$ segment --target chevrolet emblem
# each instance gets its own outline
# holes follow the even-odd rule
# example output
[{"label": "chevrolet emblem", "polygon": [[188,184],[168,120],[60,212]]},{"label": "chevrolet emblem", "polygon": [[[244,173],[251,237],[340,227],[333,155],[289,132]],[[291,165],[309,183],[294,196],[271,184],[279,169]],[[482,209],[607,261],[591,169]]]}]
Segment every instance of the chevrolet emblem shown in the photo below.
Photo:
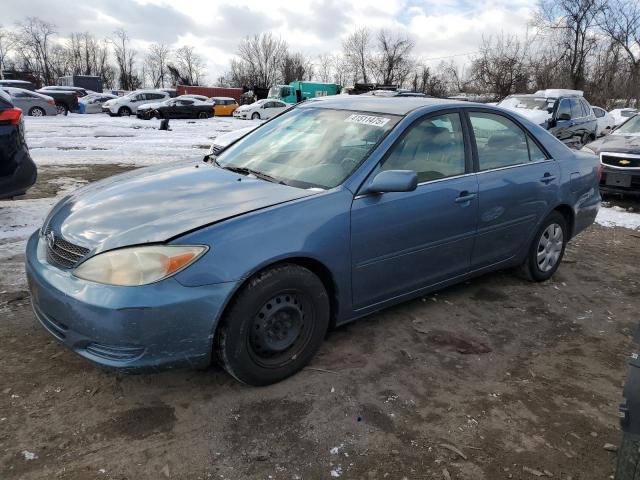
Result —
[{"label": "chevrolet emblem", "polygon": [[619,164],[622,165],[627,165],[631,163],[629,160],[623,159],[621,160],[619,160]]}]

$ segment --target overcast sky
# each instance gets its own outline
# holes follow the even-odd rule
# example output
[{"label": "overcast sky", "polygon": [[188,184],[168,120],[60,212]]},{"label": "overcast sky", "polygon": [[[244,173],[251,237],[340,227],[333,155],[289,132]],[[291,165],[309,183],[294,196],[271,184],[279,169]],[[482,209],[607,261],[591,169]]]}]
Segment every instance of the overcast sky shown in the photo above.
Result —
[{"label": "overcast sky", "polygon": [[506,33],[525,33],[535,1],[529,0],[357,0],[353,1],[315,0],[175,0],[170,2],[163,0],[2,0],[0,23],[8,26],[29,16],[36,16],[57,25],[60,37],[72,32],[87,31],[99,37],[109,36],[118,27],[125,28],[137,45],[143,47],[152,42],[162,42],[174,46],[193,45],[207,61],[207,80],[213,81],[224,72],[242,37],[269,30],[286,40],[292,48],[314,56],[320,53],[340,51],[342,39],[357,27],[366,26],[375,29],[382,27],[407,31],[416,42],[415,55],[432,63],[439,63],[441,57],[452,57],[462,64],[469,56],[463,55],[476,51],[483,35]]}]

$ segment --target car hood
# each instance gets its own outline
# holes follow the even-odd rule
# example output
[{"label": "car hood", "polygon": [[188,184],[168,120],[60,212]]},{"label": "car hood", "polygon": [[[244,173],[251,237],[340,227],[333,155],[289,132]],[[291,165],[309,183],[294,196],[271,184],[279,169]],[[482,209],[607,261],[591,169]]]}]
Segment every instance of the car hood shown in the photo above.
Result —
[{"label": "car hood", "polygon": [[593,142],[590,143],[586,146],[597,154],[603,152],[612,152],[623,153],[640,154],[640,135],[626,135],[613,133]]},{"label": "car hood", "polygon": [[274,183],[234,173],[200,161],[183,161],[161,166],[149,167],[109,178],[82,188],[65,198],[52,209],[45,224],[68,241],[90,249],[94,253],[124,246],[165,241],[198,228],[246,213],[314,194],[315,192]]},{"label": "car hood", "polygon": [[542,110],[536,110],[524,108],[516,108],[502,107],[525,118],[538,125],[541,125],[551,118],[551,114],[546,111]]}]

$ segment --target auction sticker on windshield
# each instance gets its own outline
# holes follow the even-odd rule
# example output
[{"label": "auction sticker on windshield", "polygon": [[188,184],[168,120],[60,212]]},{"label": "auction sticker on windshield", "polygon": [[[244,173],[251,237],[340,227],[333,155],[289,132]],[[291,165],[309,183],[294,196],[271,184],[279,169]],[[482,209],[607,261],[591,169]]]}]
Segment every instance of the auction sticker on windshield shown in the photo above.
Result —
[{"label": "auction sticker on windshield", "polygon": [[357,114],[353,114],[345,119],[345,122],[356,123],[374,126],[381,127],[388,123],[390,119],[389,118],[367,115]]}]

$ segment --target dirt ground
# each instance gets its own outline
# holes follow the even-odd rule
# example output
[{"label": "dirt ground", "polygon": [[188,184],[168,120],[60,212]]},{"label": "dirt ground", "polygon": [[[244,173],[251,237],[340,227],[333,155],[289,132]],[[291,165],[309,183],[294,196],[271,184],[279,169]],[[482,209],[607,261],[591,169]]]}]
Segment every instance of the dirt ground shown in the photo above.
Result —
[{"label": "dirt ground", "polygon": [[[593,226],[570,244],[564,262],[551,282],[531,285],[506,271],[488,275],[375,314],[331,333],[310,368],[277,385],[257,389],[239,384],[215,366],[205,371],[171,371],[155,374],[123,375],[94,366],[58,345],[36,322],[23,286],[21,254],[0,265],[0,479],[323,479],[328,478],[365,479],[608,479],[614,472],[616,455],[602,447],[620,442],[617,416],[631,335],[639,319],[638,270],[640,263],[640,237],[630,230]],[[48,181],[58,176],[92,180],[132,167],[45,167],[29,198],[53,196],[56,187]]]}]

